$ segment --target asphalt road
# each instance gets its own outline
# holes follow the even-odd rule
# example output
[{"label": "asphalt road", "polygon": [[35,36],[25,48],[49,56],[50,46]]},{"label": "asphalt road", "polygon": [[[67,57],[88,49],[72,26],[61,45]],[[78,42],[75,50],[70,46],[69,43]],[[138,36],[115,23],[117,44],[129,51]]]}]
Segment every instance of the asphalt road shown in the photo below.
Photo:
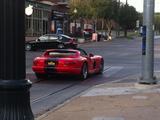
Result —
[{"label": "asphalt road", "polygon": [[[48,80],[44,80],[40,81],[36,79],[31,69],[32,62],[34,58],[34,57],[38,56],[43,53],[41,52],[43,51],[27,52],[26,53],[26,66],[27,78],[33,81],[33,85],[31,89],[31,105],[34,115],[36,116],[44,113],[44,112],[57,107],[58,106],[62,104],[66,101],[86,90],[95,85],[102,84],[108,82],[137,82],[137,80],[140,76],[141,70],[141,63],[142,59],[141,50],[141,39],[137,39],[131,40],[120,38],[122,39],[115,39],[111,41],[95,42],[87,43],[79,45],[79,46],[85,50],[90,53],[101,55],[104,57],[105,65],[104,75],[96,75],[90,76],[87,80],[83,81],[81,81],[77,79],[72,77],[60,76],[56,76]],[[156,39],[158,40],[155,40],[155,70],[157,74],[160,69],[160,40]]]}]

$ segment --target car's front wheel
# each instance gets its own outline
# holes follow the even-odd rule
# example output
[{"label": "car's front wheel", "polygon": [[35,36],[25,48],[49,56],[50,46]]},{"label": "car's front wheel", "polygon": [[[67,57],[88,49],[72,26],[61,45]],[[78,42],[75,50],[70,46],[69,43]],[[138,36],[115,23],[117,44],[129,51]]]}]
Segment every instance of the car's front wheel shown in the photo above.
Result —
[{"label": "car's front wheel", "polygon": [[30,44],[26,44],[25,47],[26,52],[27,51],[31,51],[32,50],[32,46]]},{"label": "car's front wheel", "polygon": [[81,72],[80,78],[83,80],[87,79],[88,75],[88,68],[87,63],[84,63],[82,67]]}]

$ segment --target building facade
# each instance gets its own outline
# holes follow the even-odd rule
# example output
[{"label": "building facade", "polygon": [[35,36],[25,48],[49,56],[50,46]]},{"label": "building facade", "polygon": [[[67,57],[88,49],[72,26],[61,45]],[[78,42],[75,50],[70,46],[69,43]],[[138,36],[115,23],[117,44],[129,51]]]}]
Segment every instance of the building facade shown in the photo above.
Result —
[{"label": "building facade", "polygon": [[66,33],[69,32],[68,28],[69,23],[68,12],[68,4],[67,0],[32,0],[26,0],[26,7],[30,5],[34,6],[33,7],[33,14],[29,16],[26,15],[26,23],[25,25],[26,37],[36,37],[40,36],[44,34],[51,33],[56,33],[59,28],[61,28],[65,34]]}]

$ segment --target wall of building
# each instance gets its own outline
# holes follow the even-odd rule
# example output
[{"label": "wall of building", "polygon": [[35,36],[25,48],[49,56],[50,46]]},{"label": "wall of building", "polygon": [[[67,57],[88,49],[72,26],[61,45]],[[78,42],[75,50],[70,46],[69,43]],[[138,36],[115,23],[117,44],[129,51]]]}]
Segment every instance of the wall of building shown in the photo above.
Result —
[{"label": "wall of building", "polygon": [[69,32],[68,27],[67,27],[69,23],[68,12],[67,1],[69,0],[36,0],[32,1],[30,0],[26,0],[26,7],[30,5],[34,6],[33,7],[33,14],[30,16],[26,16],[26,23],[25,27],[26,33],[26,37],[28,37],[28,38],[41,36],[41,35],[49,33],[56,33],[57,29],[57,28],[61,27],[65,33]]},{"label": "wall of building", "polygon": [[25,20],[25,26],[26,36],[29,37],[34,37],[42,35],[50,32],[50,20],[51,16],[52,6],[40,3],[33,1],[26,1],[26,7],[30,5],[34,6],[33,7],[33,14],[29,16],[26,15]]}]

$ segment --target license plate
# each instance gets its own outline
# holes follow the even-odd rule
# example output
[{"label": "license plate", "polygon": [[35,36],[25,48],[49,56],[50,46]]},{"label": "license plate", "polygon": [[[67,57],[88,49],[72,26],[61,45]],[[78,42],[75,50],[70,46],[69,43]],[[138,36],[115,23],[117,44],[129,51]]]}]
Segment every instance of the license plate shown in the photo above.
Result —
[{"label": "license plate", "polygon": [[47,63],[49,64],[47,65],[51,66],[55,66],[56,63],[52,61],[51,61]]}]

